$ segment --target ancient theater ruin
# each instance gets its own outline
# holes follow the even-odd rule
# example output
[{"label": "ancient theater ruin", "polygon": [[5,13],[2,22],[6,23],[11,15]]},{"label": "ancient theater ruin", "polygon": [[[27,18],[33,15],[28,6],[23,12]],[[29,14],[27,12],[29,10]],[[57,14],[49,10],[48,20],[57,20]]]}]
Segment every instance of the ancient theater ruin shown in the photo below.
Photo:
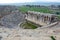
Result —
[{"label": "ancient theater ruin", "polygon": [[44,26],[54,23],[58,21],[57,15],[48,13],[43,13],[32,11],[28,11],[26,14],[26,15],[25,19],[34,23],[40,25]]}]

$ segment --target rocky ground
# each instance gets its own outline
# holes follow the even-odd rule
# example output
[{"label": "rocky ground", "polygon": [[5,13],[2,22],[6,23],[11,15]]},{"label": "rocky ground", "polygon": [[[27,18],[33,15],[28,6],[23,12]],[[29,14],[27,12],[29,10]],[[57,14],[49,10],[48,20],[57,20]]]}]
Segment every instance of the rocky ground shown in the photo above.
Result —
[{"label": "rocky ground", "polygon": [[58,28],[53,29],[49,28],[37,29],[32,30],[34,29],[23,29],[17,28],[13,29],[2,27],[0,25],[0,37],[3,37],[0,39],[5,40],[53,40],[49,37],[51,36],[54,36],[56,40],[60,40],[60,28],[56,29]]},{"label": "rocky ground", "polygon": [[52,27],[44,28],[30,29],[22,29],[18,27],[18,24],[24,21],[24,15],[20,12],[13,12],[15,13],[11,14],[5,16],[0,19],[0,39],[3,40],[52,40],[50,37],[50,36],[54,36],[56,40],[60,40],[60,23],[57,25]]}]

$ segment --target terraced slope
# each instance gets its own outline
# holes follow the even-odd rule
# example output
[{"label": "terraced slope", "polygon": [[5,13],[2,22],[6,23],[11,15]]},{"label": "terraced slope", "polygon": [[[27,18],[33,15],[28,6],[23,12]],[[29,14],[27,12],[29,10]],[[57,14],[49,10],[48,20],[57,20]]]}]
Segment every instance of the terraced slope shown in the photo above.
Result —
[{"label": "terraced slope", "polygon": [[24,16],[23,13],[19,12],[14,12],[13,14],[7,15],[0,19],[0,23],[4,26],[11,28],[14,26],[16,26],[21,22],[24,20]]}]

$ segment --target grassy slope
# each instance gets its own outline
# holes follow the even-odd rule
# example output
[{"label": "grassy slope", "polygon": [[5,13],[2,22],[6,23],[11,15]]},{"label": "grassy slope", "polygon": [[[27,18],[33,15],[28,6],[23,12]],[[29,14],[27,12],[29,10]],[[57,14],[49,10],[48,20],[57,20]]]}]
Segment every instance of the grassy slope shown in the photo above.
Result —
[{"label": "grassy slope", "polygon": [[38,27],[36,26],[31,23],[24,22],[26,23],[22,23],[21,26],[22,28],[27,29],[34,29]]},{"label": "grassy slope", "polygon": [[[46,7],[44,8],[40,7],[42,8],[38,7],[29,7],[23,6],[19,8],[20,11],[24,13],[30,10],[30,11],[34,11],[46,13],[51,13],[54,12],[50,10]],[[60,20],[60,15],[58,17]]]},{"label": "grassy slope", "polygon": [[24,7],[26,6],[22,7],[24,6],[20,7],[20,11],[23,12],[27,12],[28,10],[33,11],[41,12],[46,13],[50,13],[51,12],[48,8],[44,8],[34,7]]}]

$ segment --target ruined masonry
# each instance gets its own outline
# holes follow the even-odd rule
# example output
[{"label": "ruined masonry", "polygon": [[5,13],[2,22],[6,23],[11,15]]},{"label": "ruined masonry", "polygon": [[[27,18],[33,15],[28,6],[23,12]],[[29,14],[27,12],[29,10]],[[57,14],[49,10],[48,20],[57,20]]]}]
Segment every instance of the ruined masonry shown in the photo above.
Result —
[{"label": "ruined masonry", "polygon": [[33,11],[28,11],[26,14],[26,15],[25,19],[34,23],[40,25],[44,26],[54,23],[58,21],[57,15],[53,14],[46,13],[42,13]]}]

